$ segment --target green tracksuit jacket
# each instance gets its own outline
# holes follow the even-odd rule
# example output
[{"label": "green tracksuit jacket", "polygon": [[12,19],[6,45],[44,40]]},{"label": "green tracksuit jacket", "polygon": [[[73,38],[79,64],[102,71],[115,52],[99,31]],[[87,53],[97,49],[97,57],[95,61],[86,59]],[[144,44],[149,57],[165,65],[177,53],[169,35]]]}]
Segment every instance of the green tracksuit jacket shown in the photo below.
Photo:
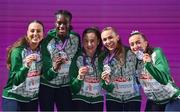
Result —
[{"label": "green tracksuit jacket", "polygon": [[[8,99],[13,99],[22,102],[29,102],[38,98],[39,87],[40,81],[41,69],[42,65],[40,49],[36,51],[32,51],[25,45],[23,45],[13,49],[11,53],[11,64],[9,74],[9,78],[7,82],[7,84],[4,88],[3,92],[2,97]],[[32,53],[38,55],[38,57],[37,61],[33,61],[31,67],[26,67],[24,62],[23,61],[27,55],[32,54]]]},{"label": "green tracksuit jacket", "polygon": [[[46,38],[44,40],[42,46],[42,50],[43,68],[43,74],[41,78],[41,84],[54,88],[64,87],[65,86],[69,86],[70,79],[69,74],[69,69],[71,62],[72,58],[73,58],[80,47],[80,38],[78,34],[74,32],[71,31],[66,38],[65,38],[67,42],[64,48],[64,49],[60,50],[58,46],[63,46],[65,42],[64,42],[57,36],[57,32],[54,28],[53,30],[49,31]],[[67,63],[61,65],[61,69],[58,70],[58,72],[55,72],[52,68],[53,58],[60,55],[65,55],[68,60]]]},{"label": "green tracksuit jacket", "polygon": [[[86,56],[85,53],[78,53],[74,59],[73,60],[70,68],[70,72],[69,74],[71,77],[71,86],[73,98],[73,100],[80,100],[89,103],[96,103],[103,102],[102,87],[102,83],[101,76],[103,64],[103,54],[99,54],[101,53],[98,51],[93,58]],[[80,67],[82,67],[83,66],[87,66],[89,67],[89,71],[85,76],[84,80],[80,80],[76,77],[78,77],[78,72]]]},{"label": "green tracksuit jacket", "polygon": [[160,48],[155,48],[152,54],[151,53],[152,62],[142,63],[144,62],[139,61],[138,64],[137,73],[142,87],[148,99],[152,100],[153,101],[158,104],[163,104],[168,102],[172,99],[175,99],[178,95],[179,97],[180,93],[179,89],[175,84],[172,79],[170,75],[168,63],[166,58],[164,54]]},{"label": "green tracksuit jacket", "polygon": [[[136,58],[134,54],[132,53],[128,47],[124,47],[125,51],[125,63],[122,65],[120,65],[118,60],[114,57],[109,61],[108,65],[110,66],[111,70],[111,76],[110,74],[111,79],[111,83],[108,85],[104,83],[103,84],[103,88],[107,90],[107,100],[113,101],[121,103],[124,103],[132,101],[140,101],[141,99],[140,90],[136,77],[136,71],[135,67],[136,63]],[[106,56],[105,60],[107,59],[108,55],[107,53]]]}]

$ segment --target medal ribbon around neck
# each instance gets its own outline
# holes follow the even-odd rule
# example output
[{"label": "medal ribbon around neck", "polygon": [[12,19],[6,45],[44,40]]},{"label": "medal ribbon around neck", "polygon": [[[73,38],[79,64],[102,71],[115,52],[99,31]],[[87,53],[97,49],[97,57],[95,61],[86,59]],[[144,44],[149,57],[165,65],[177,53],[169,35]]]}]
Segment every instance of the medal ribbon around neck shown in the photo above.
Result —
[{"label": "medal ribbon around neck", "polygon": [[112,54],[109,53],[107,57],[105,58],[104,63],[104,64],[108,64],[112,59],[115,55],[117,51],[118,50],[114,50]]},{"label": "medal ribbon around neck", "polygon": [[62,45],[59,43],[58,45],[56,42],[56,46],[60,51],[63,50],[64,51],[66,44],[67,46],[68,39],[66,39],[64,43]]}]

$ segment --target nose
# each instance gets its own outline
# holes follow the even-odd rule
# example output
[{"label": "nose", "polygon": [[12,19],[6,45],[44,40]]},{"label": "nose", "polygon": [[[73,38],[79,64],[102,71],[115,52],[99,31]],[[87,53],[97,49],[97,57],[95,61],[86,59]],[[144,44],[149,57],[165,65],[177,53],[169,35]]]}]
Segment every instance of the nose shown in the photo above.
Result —
[{"label": "nose", "polygon": [[63,24],[60,24],[60,27],[63,27]]},{"label": "nose", "polygon": [[34,32],[34,36],[37,37],[38,35],[38,31],[35,30]]},{"label": "nose", "polygon": [[134,48],[137,48],[138,47],[137,44],[134,44]]},{"label": "nose", "polygon": [[110,43],[110,39],[107,39],[106,44],[109,44]]},{"label": "nose", "polygon": [[91,46],[93,44],[90,42],[88,42],[88,46]]},{"label": "nose", "polygon": [[134,44],[134,49],[136,50],[140,50],[142,47],[138,44]]},{"label": "nose", "polygon": [[62,22],[59,26],[60,28],[64,27],[64,24]]}]

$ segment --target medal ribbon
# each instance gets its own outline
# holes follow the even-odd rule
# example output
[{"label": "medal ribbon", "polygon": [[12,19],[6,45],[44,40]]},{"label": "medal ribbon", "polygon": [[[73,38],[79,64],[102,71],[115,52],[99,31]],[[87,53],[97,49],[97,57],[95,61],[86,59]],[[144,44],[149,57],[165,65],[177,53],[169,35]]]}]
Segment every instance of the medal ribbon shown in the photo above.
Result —
[{"label": "medal ribbon", "polygon": [[64,43],[62,44],[64,45],[56,44],[56,46],[60,51],[63,50],[64,51],[66,44],[67,46],[68,39],[66,39]]}]

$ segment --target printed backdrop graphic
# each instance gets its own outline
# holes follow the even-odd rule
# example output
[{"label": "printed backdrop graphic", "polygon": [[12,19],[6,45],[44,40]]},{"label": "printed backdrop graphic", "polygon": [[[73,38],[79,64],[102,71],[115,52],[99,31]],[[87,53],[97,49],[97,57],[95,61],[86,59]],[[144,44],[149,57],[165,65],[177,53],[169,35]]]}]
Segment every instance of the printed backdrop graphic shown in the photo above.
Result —
[{"label": "printed backdrop graphic", "polygon": [[[73,16],[72,24],[75,31],[81,34],[84,28],[91,26],[97,26],[101,29],[106,26],[113,26],[117,28],[123,43],[128,46],[128,36],[132,30],[138,30],[144,33],[148,37],[150,44],[156,47],[161,47],[168,59],[170,66],[171,73],[177,85],[180,87],[180,36],[180,0],[89,0],[91,1],[83,0],[20,0],[1,0],[0,3],[0,95],[2,95],[2,90],[7,80],[8,76],[8,72],[6,68],[6,48],[14,42],[20,37],[26,34],[27,23],[32,20],[35,19],[41,20],[44,24],[46,33],[50,29],[54,27],[54,14],[56,10],[62,9],[66,9],[72,12]],[[145,97],[143,97],[142,109],[144,109],[145,103]],[[1,109],[1,102],[0,104],[0,111]]]}]

